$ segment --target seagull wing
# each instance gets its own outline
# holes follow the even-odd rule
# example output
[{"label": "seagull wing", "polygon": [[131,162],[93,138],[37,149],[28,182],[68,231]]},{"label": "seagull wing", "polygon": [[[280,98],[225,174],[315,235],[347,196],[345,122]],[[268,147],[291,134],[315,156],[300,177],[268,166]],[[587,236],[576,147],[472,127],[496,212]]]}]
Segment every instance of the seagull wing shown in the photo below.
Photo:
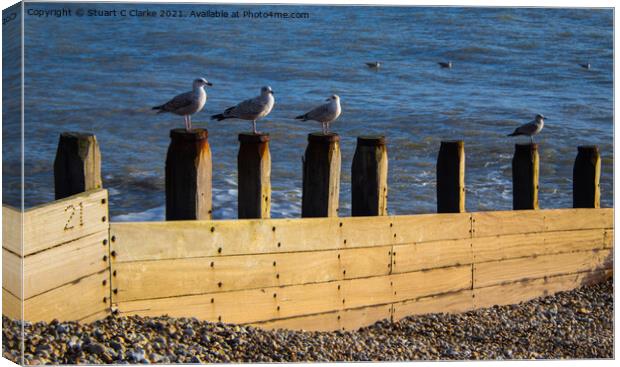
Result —
[{"label": "seagull wing", "polygon": [[516,133],[524,135],[531,135],[535,133],[537,129],[537,124],[533,121],[532,121],[517,128]]},{"label": "seagull wing", "polygon": [[164,104],[161,109],[165,111],[172,112],[181,109],[190,105],[194,102],[193,96],[193,92],[188,92],[178,95],[169,101]]},{"label": "seagull wing", "polygon": [[253,118],[263,113],[266,107],[267,103],[259,97],[246,100],[240,103],[236,106],[230,111],[230,115],[232,116],[249,118]]},{"label": "seagull wing", "polygon": [[328,104],[324,104],[317,107],[307,113],[305,118],[309,120],[313,120],[321,122],[324,122],[330,120],[332,114],[329,107],[330,107],[329,102]]}]

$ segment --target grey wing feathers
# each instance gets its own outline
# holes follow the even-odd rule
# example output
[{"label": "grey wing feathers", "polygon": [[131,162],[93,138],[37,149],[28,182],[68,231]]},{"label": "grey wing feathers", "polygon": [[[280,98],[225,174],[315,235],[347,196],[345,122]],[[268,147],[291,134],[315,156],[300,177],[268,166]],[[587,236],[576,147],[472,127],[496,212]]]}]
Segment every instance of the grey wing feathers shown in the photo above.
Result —
[{"label": "grey wing feathers", "polygon": [[188,92],[178,95],[163,105],[159,106],[159,113],[166,112],[172,112],[188,106],[193,103],[193,98],[192,100],[193,92]]},{"label": "grey wing feathers", "polygon": [[329,110],[329,104],[325,104],[320,106],[319,106],[310,111],[306,114],[308,120],[309,119],[319,121],[326,119],[330,111]]},{"label": "grey wing feathers", "polygon": [[261,103],[260,98],[249,99],[244,101],[240,103],[234,108],[233,112],[237,115],[259,115],[265,109],[265,104]]}]

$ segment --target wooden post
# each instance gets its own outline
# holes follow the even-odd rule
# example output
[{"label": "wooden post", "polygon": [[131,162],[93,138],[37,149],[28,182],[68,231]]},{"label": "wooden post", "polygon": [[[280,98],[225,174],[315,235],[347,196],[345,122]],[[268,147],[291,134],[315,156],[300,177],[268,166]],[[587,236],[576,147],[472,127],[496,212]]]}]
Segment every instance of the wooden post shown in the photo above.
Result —
[{"label": "wooden post", "polygon": [[384,136],[378,136],[372,137],[358,137],[356,149],[352,163],[351,172],[352,216],[380,216],[387,215],[387,200],[388,190],[387,186],[388,166],[387,150]]},{"label": "wooden post", "polygon": [[579,146],[577,156],[574,164],[573,175],[573,208],[600,208],[600,181],[601,161],[598,146]]},{"label": "wooden post", "polygon": [[194,129],[190,131],[183,129],[172,129],[170,133],[171,142],[168,149],[165,168],[166,198],[166,220],[204,220],[211,219],[212,207],[212,167],[211,152],[208,140],[208,131],[204,129]]},{"label": "wooden post", "polygon": [[269,147],[270,136],[266,134],[240,133],[239,136],[240,147],[238,155],[238,216],[240,219],[251,218],[270,218],[271,198],[271,185],[270,181],[271,165],[271,159]]},{"label": "wooden post", "polygon": [[60,199],[86,191],[94,189],[98,189],[102,187],[101,171],[101,158],[99,146],[95,135],[90,133],[68,132],[65,132],[60,135],[54,166],[55,200]]},{"label": "wooden post", "polygon": [[537,144],[515,144],[515,153],[512,162],[513,188],[513,210],[539,209],[538,199],[539,179],[539,157]]},{"label": "wooden post", "polygon": [[341,156],[339,140],[339,136],[334,133],[322,134],[324,133],[313,133],[308,135],[308,145],[306,149],[303,164],[302,217],[334,217],[338,215],[341,160]]},{"label": "wooden post", "polygon": [[442,141],[437,160],[436,176],[437,180],[437,213],[460,213],[465,212],[465,159],[464,142],[460,140],[458,141]]}]

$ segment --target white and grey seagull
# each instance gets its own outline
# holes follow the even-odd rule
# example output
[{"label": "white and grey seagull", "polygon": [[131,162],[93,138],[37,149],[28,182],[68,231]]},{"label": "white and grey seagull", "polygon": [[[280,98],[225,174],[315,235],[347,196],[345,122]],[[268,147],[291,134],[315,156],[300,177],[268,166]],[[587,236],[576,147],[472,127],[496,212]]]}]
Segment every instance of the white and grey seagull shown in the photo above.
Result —
[{"label": "white and grey seagull", "polygon": [[507,136],[513,136],[524,135],[530,137],[532,144],[534,141],[533,136],[541,132],[544,126],[544,120],[546,117],[540,114],[537,114],[534,120],[519,127],[515,129],[513,133],[512,133]]},{"label": "white and grey seagull", "polygon": [[334,121],[340,116],[341,112],[340,100],[339,96],[334,94],[325,100],[329,103],[321,105],[304,114],[294,118],[303,121],[313,120],[322,123],[323,133],[327,135],[329,128],[329,124]]},{"label": "white and grey seagull", "polygon": [[227,119],[234,118],[252,121],[253,134],[257,134],[256,121],[268,115],[274,106],[275,102],[274,93],[270,86],[265,86],[261,88],[261,94],[257,97],[245,100],[235,106],[227,108],[223,113],[211,116],[211,118],[220,121]]},{"label": "white and grey seagull", "polygon": [[212,86],[212,83],[208,82],[205,78],[198,78],[193,81],[193,89],[192,91],[180,94],[164,104],[153,107],[153,110],[158,110],[158,114],[168,112],[183,116],[184,118],[186,131],[191,129],[191,115],[202,110],[207,100],[207,94],[205,90],[205,86]]}]

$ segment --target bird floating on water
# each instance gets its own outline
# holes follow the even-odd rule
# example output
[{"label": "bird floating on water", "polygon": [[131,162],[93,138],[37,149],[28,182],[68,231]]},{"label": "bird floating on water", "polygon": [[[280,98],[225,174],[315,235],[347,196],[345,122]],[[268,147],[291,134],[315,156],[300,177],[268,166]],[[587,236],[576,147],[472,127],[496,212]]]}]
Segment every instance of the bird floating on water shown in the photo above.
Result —
[{"label": "bird floating on water", "polygon": [[257,97],[245,100],[235,106],[227,108],[223,113],[211,116],[211,118],[220,121],[231,118],[235,118],[239,119],[252,121],[252,127],[254,135],[259,133],[256,128],[256,121],[268,115],[274,106],[275,102],[274,93],[269,85],[261,88],[261,94]]},{"label": "bird floating on water", "polygon": [[193,81],[193,89],[192,91],[180,94],[164,104],[151,108],[154,110],[158,110],[158,114],[168,112],[183,116],[185,123],[185,127],[187,131],[191,130],[191,115],[202,110],[207,100],[207,95],[204,87],[213,85],[204,78],[200,78]]},{"label": "bird floating on water", "polygon": [[452,68],[452,62],[450,61],[446,62],[438,62],[438,64],[439,64],[441,68]]},{"label": "bird floating on water", "polygon": [[334,121],[340,116],[341,112],[340,100],[339,96],[335,94],[326,99],[327,103],[321,105],[302,115],[295,117],[295,119],[305,121],[312,120],[320,122],[322,125],[324,135],[327,134],[329,129],[329,124]]},{"label": "bird floating on water", "polygon": [[373,62],[366,62],[366,65],[370,68],[376,70],[378,70],[381,66],[381,62],[377,61]]},{"label": "bird floating on water", "polygon": [[533,136],[541,132],[544,126],[544,120],[546,117],[540,114],[537,114],[534,120],[519,127],[515,129],[513,133],[512,133],[507,136],[513,136],[524,135],[530,137],[532,144],[534,141]]},{"label": "bird floating on water", "polygon": [[579,64],[582,68],[589,69],[591,68],[591,64],[589,63],[579,63]]}]

